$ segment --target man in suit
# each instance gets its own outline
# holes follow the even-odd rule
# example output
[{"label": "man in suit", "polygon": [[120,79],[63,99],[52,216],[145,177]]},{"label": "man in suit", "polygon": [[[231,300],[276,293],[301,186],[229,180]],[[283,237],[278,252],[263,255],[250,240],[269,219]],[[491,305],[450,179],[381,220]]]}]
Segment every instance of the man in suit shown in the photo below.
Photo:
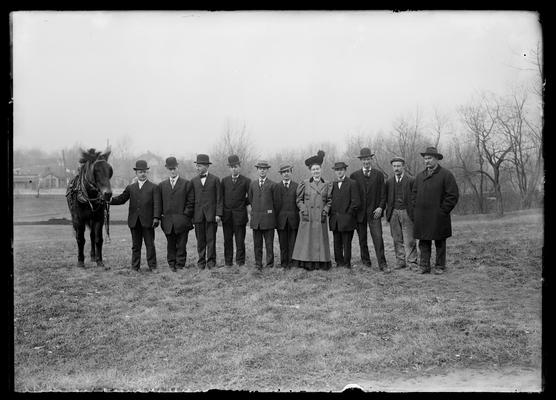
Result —
[{"label": "man in suit", "polygon": [[270,166],[267,161],[260,160],[255,166],[259,175],[259,179],[252,181],[250,186],[248,195],[251,206],[251,216],[250,223],[253,233],[255,264],[258,270],[262,270],[263,239],[264,239],[266,251],[266,266],[270,268],[274,267],[274,254],[273,250],[274,232],[276,225],[274,198],[275,200],[275,183],[266,177]]},{"label": "man in suit", "polygon": [[279,172],[282,178],[281,182],[276,184],[275,198],[276,218],[276,228],[278,233],[280,249],[280,263],[283,268],[291,268],[293,265],[292,256],[299,224],[299,211],[296,200],[296,195],[298,184],[291,179],[292,172],[293,168],[290,163],[282,163],[279,168]]},{"label": "man in suit", "polygon": [[158,186],[147,179],[147,172],[149,168],[145,160],[138,160],[134,169],[136,174],[137,181],[127,186],[120,196],[112,197],[110,205],[122,205],[130,199],[128,217],[128,225],[130,229],[132,238],[132,263],[131,268],[136,271],[139,271],[141,262],[141,252],[142,242],[145,242],[147,261],[150,271],[157,273],[157,267],[156,252],[154,243],[155,235],[155,229],[159,224],[161,214],[160,195]]},{"label": "man in suit", "polygon": [[444,273],[446,266],[446,239],[452,235],[450,213],[458,202],[459,192],[455,178],[451,172],[441,167],[438,161],[443,159],[443,155],[439,153],[435,147],[428,147],[422,154],[426,169],[416,176],[412,192],[412,204],[414,216],[414,237],[419,240],[420,262],[421,273],[431,273],[430,263],[432,244],[434,239],[436,251],[436,260],[434,270],[435,275]]},{"label": "man in suit", "polygon": [[207,154],[197,154],[196,165],[198,175],[191,180],[194,192],[195,204],[194,208],[193,221],[197,240],[198,260],[199,269],[210,268],[216,267],[216,237],[217,227],[223,214],[223,207],[221,191],[221,184],[219,178],[207,172],[211,163]]},{"label": "man in suit", "polygon": [[245,247],[246,227],[248,220],[247,206],[249,205],[248,193],[251,180],[240,174],[241,164],[238,155],[232,155],[228,157],[228,166],[232,174],[223,178],[221,184],[221,189],[223,200],[223,211],[222,224],[224,240],[224,250],[225,266],[233,266],[233,242],[235,236],[236,252],[236,264],[242,267],[245,263]]},{"label": "man in suit", "polygon": [[387,196],[386,209],[386,219],[389,223],[394,244],[394,248],[396,256],[396,270],[407,267],[411,270],[418,270],[416,243],[413,234],[413,211],[411,203],[411,195],[414,183],[414,179],[405,173],[405,159],[401,157],[395,157],[391,160],[394,176],[388,179],[385,184]]},{"label": "man in suit", "polygon": [[349,177],[357,182],[360,196],[360,207],[357,217],[357,230],[359,241],[362,261],[364,265],[371,266],[371,262],[367,242],[367,225],[368,225],[380,270],[386,273],[390,272],[386,262],[382,232],[382,216],[386,201],[386,197],[383,173],[371,167],[371,160],[374,155],[369,148],[362,148],[358,157],[361,161],[363,167],[351,174]]},{"label": "man in suit", "polygon": [[169,174],[169,178],[159,183],[162,213],[161,227],[167,238],[167,260],[171,270],[175,272],[185,266],[187,255],[186,249],[189,232],[193,227],[192,221],[194,206],[194,193],[189,181],[179,176],[178,163],[175,157],[167,157],[165,166]]},{"label": "man in suit", "polygon": [[330,229],[333,233],[334,251],[334,255],[337,266],[351,268],[351,252],[352,240],[357,224],[357,213],[360,202],[360,197],[356,181],[346,177],[346,172],[348,165],[343,162],[336,162],[333,167],[337,178],[332,184],[331,193],[332,201],[329,216],[329,225]]}]

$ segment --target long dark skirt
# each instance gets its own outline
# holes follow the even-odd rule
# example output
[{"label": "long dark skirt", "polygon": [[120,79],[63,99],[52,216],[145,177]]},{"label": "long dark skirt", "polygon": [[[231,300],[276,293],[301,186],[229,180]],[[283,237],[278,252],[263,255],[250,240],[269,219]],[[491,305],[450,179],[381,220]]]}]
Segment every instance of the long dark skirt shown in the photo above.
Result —
[{"label": "long dark skirt", "polygon": [[296,259],[293,260],[298,267],[303,268],[307,270],[329,270],[331,267],[331,261],[305,261],[295,260]]}]

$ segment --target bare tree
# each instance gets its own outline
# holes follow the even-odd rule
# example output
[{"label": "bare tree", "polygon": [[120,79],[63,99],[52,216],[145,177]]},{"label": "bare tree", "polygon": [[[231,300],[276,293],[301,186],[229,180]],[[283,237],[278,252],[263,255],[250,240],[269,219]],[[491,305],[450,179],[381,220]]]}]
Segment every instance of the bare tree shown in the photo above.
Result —
[{"label": "bare tree", "polygon": [[237,127],[232,126],[232,123],[228,119],[225,130],[213,148],[211,156],[214,160],[213,171],[216,175],[223,176],[227,175],[229,172],[227,168],[227,158],[234,154],[238,156],[243,165],[253,165],[257,157],[257,154],[254,149],[254,144],[252,139],[247,130],[246,122],[243,122]]},{"label": "bare tree", "polygon": [[478,153],[477,154],[481,167],[485,160],[491,171],[481,168],[475,171],[485,176],[492,182],[496,201],[496,212],[498,216],[502,216],[504,212],[503,200],[501,191],[500,176],[501,168],[503,163],[508,160],[509,155],[512,150],[512,145],[508,140],[502,128],[498,118],[501,106],[499,100],[492,96],[488,96],[483,94],[477,103],[461,107],[459,111],[465,125],[476,143]]},{"label": "bare tree", "polygon": [[406,171],[411,175],[415,176],[422,166],[421,160],[419,158],[420,151],[424,146],[426,141],[423,135],[422,117],[418,108],[414,116],[410,116],[400,117],[394,122],[392,134],[393,140],[385,145],[390,155],[398,155],[402,157],[406,160]]}]

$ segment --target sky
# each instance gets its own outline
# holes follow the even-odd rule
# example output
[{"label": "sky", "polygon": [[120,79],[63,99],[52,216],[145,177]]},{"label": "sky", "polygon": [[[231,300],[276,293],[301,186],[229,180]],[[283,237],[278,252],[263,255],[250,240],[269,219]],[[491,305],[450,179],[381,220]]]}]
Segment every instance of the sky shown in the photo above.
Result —
[{"label": "sky", "polygon": [[336,142],[342,148],[346,135],[391,131],[394,120],[418,110],[431,115],[435,109],[456,119],[456,109],[482,90],[503,94],[516,84],[531,79],[530,63],[531,53],[543,39],[537,13],[518,11],[440,11],[395,13],[386,11],[258,12],[199,12],[183,11],[149,12],[57,11],[12,12],[12,56],[14,120],[13,149],[38,148],[51,152],[78,143],[86,147],[126,146],[130,152],[140,153],[149,150],[161,155],[192,158],[199,153],[210,153],[227,128],[237,130],[244,126],[260,156],[271,155],[282,149],[300,148],[318,142]]}]

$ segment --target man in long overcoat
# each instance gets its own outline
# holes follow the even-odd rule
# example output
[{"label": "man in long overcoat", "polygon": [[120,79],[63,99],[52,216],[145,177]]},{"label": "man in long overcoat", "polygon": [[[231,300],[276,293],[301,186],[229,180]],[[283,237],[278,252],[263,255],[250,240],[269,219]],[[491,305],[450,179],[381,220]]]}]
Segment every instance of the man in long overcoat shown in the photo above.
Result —
[{"label": "man in long overcoat", "polygon": [[147,262],[151,272],[158,273],[155,246],[155,228],[159,225],[159,221],[161,216],[161,209],[159,187],[147,179],[148,163],[144,160],[138,160],[134,169],[135,171],[137,180],[133,183],[127,186],[120,195],[112,198],[110,204],[113,205],[120,205],[126,203],[129,199],[128,226],[130,228],[132,239],[132,257],[131,268],[136,271],[139,271],[141,262],[141,254],[142,242],[144,241],[146,249]]},{"label": "man in long overcoat", "polygon": [[361,258],[364,265],[371,266],[371,263],[367,241],[367,225],[368,225],[380,270],[385,272],[389,272],[385,256],[382,227],[382,217],[386,201],[386,194],[384,182],[384,174],[376,169],[371,167],[371,160],[374,155],[369,148],[362,148],[358,157],[361,160],[362,168],[352,173],[349,177],[357,182],[360,196],[360,206],[357,217],[357,231],[359,239]]},{"label": "man in long overcoat", "polygon": [[242,267],[245,263],[245,247],[246,227],[248,220],[247,206],[249,205],[248,193],[251,180],[240,174],[241,166],[238,155],[232,155],[228,157],[228,166],[232,174],[222,179],[221,188],[223,199],[223,213],[222,222],[224,241],[224,250],[225,266],[233,266],[233,242],[235,236],[236,252],[236,264]]},{"label": "man in long overcoat", "polygon": [[412,192],[412,200],[414,216],[414,238],[419,239],[420,261],[421,273],[431,273],[430,263],[432,242],[434,239],[436,251],[436,260],[434,274],[442,274],[446,267],[446,239],[452,235],[450,213],[457,203],[459,196],[458,186],[452,173],[446,169],[441,167],[438,161],[443,159],[443,155],[439,153],[435,147],[427,147],[426,151],[422,153],[426,168],[416,176]]},{"label": "man in long overcoat", "polygon": [[416,244],[414,239],[413,210],[411,200],[414,178],[405,173],[405,159],[401,157],[395,157],[391,159],[394,175],[385,182],[387,196],[386,209],[385,213],[387,222],[389,222],[391,233],[393,239],[396,258],[396,270],[407,267],[411,270],[418,270]]},{"label": "man in long overcoat", "polygon": [[266,252],[266,266],[270,268],[274,267],[274,253],[273,249],[274,243],[274,230],[276,226],[276,213],[274,201],[275,197],[275,183],[266,177],[270,166],[267,161],[262,160],[257,162],[256,167],[260,178],[252,181],[248,193],[249,202],[251,205],[251,213],[250,224],[253,234],[255,264],[258,270],[262,269],[263,238],[264,239]]},{"label": "man in long overcoat", "polygon": [[195,202],[193,220],[197,242],[198,257],[198,265],[199,269],[210,268],[216,267],[216,235],[218,224],[223,214],[223,208],[220,179],[215,175],[208,173],[208,169],[211,163],[207,154],[198,154],[195,164],[199,174],[190,180],[193,187]]},{"label": "man in long overcoat", "polygon": [[159,183],[162,212],[161,227],[166,236],[167,242],[167,261],[172,271],[184,268],[186,262],[187,254],[186,248],[188,240],[189,231],[193,229],[192,219],[194,208],[194,193],[193,188],[188,180],[179,176],[178,163],[175,157],[167,157],[165,166],[169,174],[169,178]]},{"label": "man in long overcoat", "polygon": [[276,184],[276,192],[275,204],[277,217],[276,218],[276,229],[278,233],[280,249],[280,263],[283,268],[291,268],[294,263],[292,259],[293,249],[294,249],[299,223],[299,211],[296,200],[296,194],[298,183],[293,181],[291,178],[293,168],[291,163],[282,163],[279,168],[279,172],[282,177],[282,181]]},{"label": "man in long overcoat", "polygon": [[338,267],[344,266],[351,269],[351,254],[352,240],[357,224],[357,212],[360,205],[360,196],[358,190],[357,183],[345,175],[348,165],[343,162],[336,162],[333,167],[335,171],[337,178],[331,185],[331,206],[329,214],[329,225],[330,229],[333,233],[334,251],[335,260]]}]

